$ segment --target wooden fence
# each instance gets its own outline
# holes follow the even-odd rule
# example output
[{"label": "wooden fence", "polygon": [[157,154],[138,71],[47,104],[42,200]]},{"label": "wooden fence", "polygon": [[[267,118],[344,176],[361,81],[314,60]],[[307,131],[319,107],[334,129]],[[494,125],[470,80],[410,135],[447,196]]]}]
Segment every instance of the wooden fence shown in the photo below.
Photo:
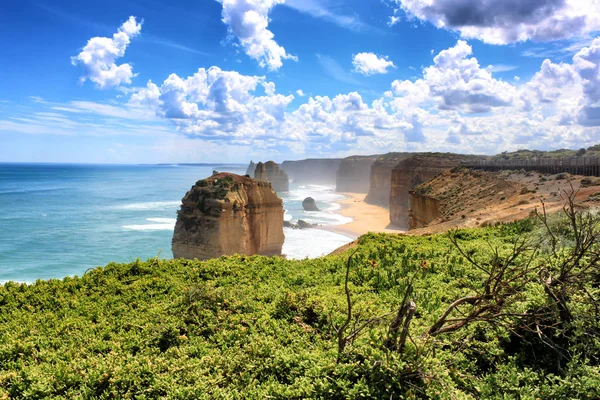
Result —
[{"label": "wooden fence", "polygon": [[569,157],[567,158],[534,158],[507,160],[481,160],[464,162],[463,166],[473,169],[479,169],[489,171],[512,170],[539,171],[543,173],[554,174],[566,172],[574,175],[595,176],[600,176],[600,157]]}]

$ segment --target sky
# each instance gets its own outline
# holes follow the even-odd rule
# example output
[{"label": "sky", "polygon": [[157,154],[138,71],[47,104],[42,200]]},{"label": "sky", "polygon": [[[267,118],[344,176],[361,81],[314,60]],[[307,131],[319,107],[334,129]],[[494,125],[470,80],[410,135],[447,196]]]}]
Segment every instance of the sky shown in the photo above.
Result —
[{"label": "sky", "polygon": [[340,157],[403,151],[444,151],[461,153],[494,154],[526,148],[544,150],[587,147],[600,143],[600,0],[75,0],[22,0],[3,2],[0,17],[0,162],[135,163],[242,162],[271,159],[278,161],[319,157]]}]

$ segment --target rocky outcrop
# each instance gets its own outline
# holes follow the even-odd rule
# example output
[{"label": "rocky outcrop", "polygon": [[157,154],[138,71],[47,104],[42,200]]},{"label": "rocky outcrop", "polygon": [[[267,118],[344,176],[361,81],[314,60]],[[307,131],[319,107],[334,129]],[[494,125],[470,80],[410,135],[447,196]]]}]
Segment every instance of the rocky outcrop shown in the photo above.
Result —
[{"label": "rocky outcrop", "polygon": [[320,211],[320,209],[318,208],[314,199],[310,197],[308,197],[303,200],[302,205],[305,211]]},{"label": "rocky outcrop", "polygon": [[422,153],[407,158],[401,161],[392,171],[390,195],[390,219],[392,224],[400,228],[407,229],[409,226],[409,212],[410,191],[416,186],[433,178],[444,171],[458,166],[464,161],[470,160],[479,158],[476,156],[471,156],[446,153]]},{"label": "rocky outcrop", "polygon": [[409,217],[409,230],[421,228],[428,226],[432,222],[441,217],[440,205],[440,201],[434,197],[430,197],[417,191],[411,191],[409,197],[409,209],[408,213]]},{"label": "rocky outcrop", "polygon": [[303,220],[297,220],[299,221],[295,224],[291,222],[287,221],[284,222],[284,226],[285,228],[298,229],[308,229],[313,228],[318,226],[318,224],[312,224]]},{"label": "rocky outcrop", "polygon": [[270,161],[265,163],[259,162],[256,166],[254,178],[261,181],[271,183],[273,188],[277,192],[285,192],[289,191],[289,179],[286,173],[282,170],[279,167],[274,161]]},{"label": "rocky outcrop", "polygon": [[389,153],[378,158],[371,167],[370,178],[370,185],[368,194],[365,200],[368,204],[378,205],[386,207],[389,206],[391,185],[392,170],[397,166],[399,162],[417,154],[415,153]]},{"label": "rocky outcrop", "polygon": [[254,177],[255,170],[256,168],[256,164],[252,161],[251,161],[246,171],[246,175],[247,175],[250,177]]},{"label": "rocky outcrop", "polygon": [[336,178],[336,190],[339,192],[368,193],[370,184],[371,165],[381,156],[377,155],[375,156],[354,156],[343,159],[338,170]]},{"label": "rocky outcrop", "polygon": [[281,167],[287,174],[291,180],[298,184],[311,184],[334,185],[336,182],[336,175],[342,160],[340,159],[306,159],[308,160],[292,161],[284,161],[281,166]]},{"label": "rocky outcrop", "polygon": [[238,254],[251,255],[255,254],[271,256],[280,255],[284,240],[283,227],[283,217],[284,213],[282,201],[273,190],[270,184],[234,174],[220,173],[207,179],[198,181],[184,197],[179,211],[172,242],[172,249],[175,258],[198,259],[203,260],[226,255]]},{"label": "rocky outcrop", "polygon": [[529,217],[541,208],[540,200],[543,200],[545,209],[548,214],[562,211],[564,203],[561,193],[575,189],[577,203],[584,207],[596,207],[600,199],[600,186],[589,186],[590,178],[582,176],[571,176],[567,179],[558,179],[560,175],[545,175],[528,171],[504,171],[490,172],[459,167],[443,172],[432,179],[414,188],[410,194],[409,229],[418,229],[419,234],[442,232],[457,227],[471,227],[492,225],[520,220]]},{"label": "rocky outcrop", "polygon": [[[450,221],[455,227],[476,219],[476,224],[486,214],[485,210],[490,210],[498,218],[502,215],[510,216],[519,213],[519,209],[531,200],[531,194],[538,190],[537,176],[528,176],[519,172],[488,172],[458,168],[443,172],[432,179],[416,187],[410,192],[409,229],[417,229]],[[489,207],[497,207],[493,212]]]}]

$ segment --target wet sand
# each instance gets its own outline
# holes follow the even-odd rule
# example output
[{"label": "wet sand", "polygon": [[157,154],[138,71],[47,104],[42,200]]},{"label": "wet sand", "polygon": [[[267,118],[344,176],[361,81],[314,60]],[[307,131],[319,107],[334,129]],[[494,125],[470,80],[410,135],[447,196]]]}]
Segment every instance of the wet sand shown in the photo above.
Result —
[{"label": "wet sand", "polygon": [[354,238],[371,232],[382,233],[380,232],[391,233],[404,233],[407,232],[390,226],[389,208],[385,207],[371,205],[364,202],[366,194],[362,193],[342,193],[346,198],[336,202],[342,206],[339,214],[354,219],[350,223],[338,226],[322,227],[324,229],[346,235]]}]

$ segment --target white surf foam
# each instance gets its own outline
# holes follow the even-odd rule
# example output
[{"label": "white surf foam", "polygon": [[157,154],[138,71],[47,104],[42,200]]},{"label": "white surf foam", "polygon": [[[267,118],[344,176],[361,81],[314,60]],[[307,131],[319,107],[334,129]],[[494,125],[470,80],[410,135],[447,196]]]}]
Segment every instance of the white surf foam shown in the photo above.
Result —
[{"label": "white surf foam", "polygon": [[181,201],[159,201],[157,202],[151,202],[135,203],[123,205],[118,207],[118,208],[126,210],[148,210],[163,209],[174,208],[178,207],[181,203]]},{"label": "white surf foam", "polygon": [[290,259],[317,258],[330,253],[336,249],[352,241],[352,238],[339,234],[318,229],[294,230],[296,229],[285,228],[284,231],[286,238],[284,243],[282,252]]},{"label": "white surf foam", "polygon": [[176,219],[170,218],[148,218],[147,221],[150,222],[155,222],[151,224],[135,225],[127,225],[123,226],[124,229],[136,231],[171,231],[175,229]]}]

